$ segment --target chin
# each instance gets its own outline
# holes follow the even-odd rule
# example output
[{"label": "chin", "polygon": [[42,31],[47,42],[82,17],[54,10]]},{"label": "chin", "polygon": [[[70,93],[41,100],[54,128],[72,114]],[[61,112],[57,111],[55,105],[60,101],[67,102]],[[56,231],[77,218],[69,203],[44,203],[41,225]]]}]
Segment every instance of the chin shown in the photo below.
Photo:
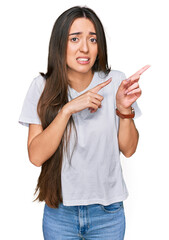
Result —
[{"label": "chin", "polygon": [[81,67],[79,68],[73,68],[75,69],[68,68],[68,70],[71,74],[71,72],[74,73],[72,72],[76,73],[74,72],[79,73],[85,74],[91,71],[92,69],[92,67],[88,68],[90,67],[86,68],[87,67]]},{"label": "chin", "polygon": [[89,65],[91,66],[81,66],[76,69],[76,71],[84,73],[87,73],[92,70],[93,65]]},{"label": "chin", "polygon": [[90,68],[89,70],[85,70],[77,71],[78,73],[85,74],[89,73],[92,69]]}]

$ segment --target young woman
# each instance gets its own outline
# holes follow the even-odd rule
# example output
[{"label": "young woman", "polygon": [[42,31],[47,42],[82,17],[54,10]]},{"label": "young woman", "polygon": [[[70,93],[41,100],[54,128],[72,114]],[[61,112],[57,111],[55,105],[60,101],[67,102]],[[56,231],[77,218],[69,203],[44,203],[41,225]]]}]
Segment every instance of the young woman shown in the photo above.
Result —
[{"label": "young woman", "polygon": [[54,24],[49,46],[48,66],[46,74],[42,73],[33,80],[26,95],[19,120],[21,124],[29,126],[28,141],[28,153],[30,161],[36,166],[41,166],[41,171],[36,189],[37,199],[45,202],[43,221],[43,232],[45,240],[88,239],[120,240],[124,239],[125,227],[125,218],[123,202],[127,197],[128,193],[122,174],[120,159],[120,151],[128,158],[136,151],[138,140],[138,132],[135,126],[133,118],[141,114],[136,101],[141,96],[141,90],[138,83],[141,73],[147,69],[148,65],[126,80],[125,73],[110,69],[107,60],[107,49],[105,35],[102,24],[94,11],[86,7],[74,7],[61,14]]}]

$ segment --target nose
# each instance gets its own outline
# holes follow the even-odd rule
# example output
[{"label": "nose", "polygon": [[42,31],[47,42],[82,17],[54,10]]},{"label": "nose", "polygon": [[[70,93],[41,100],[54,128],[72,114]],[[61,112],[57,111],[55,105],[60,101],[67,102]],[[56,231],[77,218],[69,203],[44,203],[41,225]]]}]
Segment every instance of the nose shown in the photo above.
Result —
[{"label": "nose", "polygon": [[86,39],[82,41],[80,46],[80,50],[81,52],[85,52],[85,53],[89,51],[87,40]]}]

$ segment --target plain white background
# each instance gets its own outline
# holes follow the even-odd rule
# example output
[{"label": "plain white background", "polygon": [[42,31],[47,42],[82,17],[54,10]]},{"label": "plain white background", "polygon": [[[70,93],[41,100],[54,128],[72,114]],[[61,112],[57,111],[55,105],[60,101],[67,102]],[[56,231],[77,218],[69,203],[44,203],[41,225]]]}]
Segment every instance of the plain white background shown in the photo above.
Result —
[{"label": "plain white background", "polygon": [[169,133],[168,120],[168,106],[169,86],[168,82],[169,46],[168,24],[169,20],[167,1],[145,0],[92,1],[88,0],[57,1],[52,0],[46,1],[41,0],[31,1],[8,0],[1,4],[0,25],[1,36],[0,53],[1,79],[0,90],[0,133],[1,165],[0,182],[1,200],[0,209],[1,227],[0,238],[4,240],[10,239],[27,240],[43,240],[42,229],[43,203],[33,202],[33,195],[40,170],[29,162],[27,151],[27,140],[28,128],[21,126],[18,121],[25,95],[31,82],[41,71],[46,73],[49,39],[53,25],[57,17],[68,8],[77,5],[86,5],[94,10],[100,18],[105,28],[108,46],[109,63],[113,69],[123,71],[128,77],[148,63],[152,66],[141,76],[140,83],[142,94],[138,102],[143,114],[135,122],[140,134],[140,138],[137,152],[129,159],[121,156],[124,177],[129,191],[129,198],[124,202],[126,215],[126,229],[125,240],[144,240],[169,239],[168,225],[169,205],[169,196],[168,192],[169,176],[168,137]]}]

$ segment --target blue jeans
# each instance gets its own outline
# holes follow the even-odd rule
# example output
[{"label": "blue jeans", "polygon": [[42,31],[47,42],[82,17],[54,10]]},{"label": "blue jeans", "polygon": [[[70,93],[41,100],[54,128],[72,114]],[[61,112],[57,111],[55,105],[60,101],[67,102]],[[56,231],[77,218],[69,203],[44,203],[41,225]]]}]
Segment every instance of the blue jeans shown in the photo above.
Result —
[{"label": "blue jeans", "polygon": [[45,204],[44,210],[43,221],[43,234],[45,240],[79,240],[83,239],[88,240],[123,240],[125,232],[125,215],[124,211],[123,202],[118,202],[105,206],[100,204],[96,204],[76,206],[65,206],[61,203],[58,208],[51,208]]}]

